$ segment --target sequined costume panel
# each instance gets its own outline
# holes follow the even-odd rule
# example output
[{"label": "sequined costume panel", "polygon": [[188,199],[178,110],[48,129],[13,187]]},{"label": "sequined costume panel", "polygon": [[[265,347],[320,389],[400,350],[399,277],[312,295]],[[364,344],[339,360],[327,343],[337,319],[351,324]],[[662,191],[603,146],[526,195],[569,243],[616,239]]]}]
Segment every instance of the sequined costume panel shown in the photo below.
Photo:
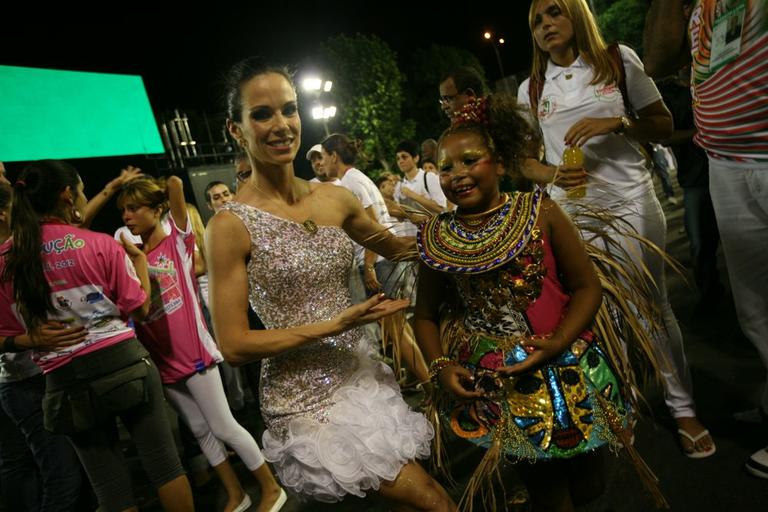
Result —
[{"label": "sequined costume panel", "polygon": [[[262,412],[268,429],[263,438],[265,458],[273,463],[282,483],[296,492],[327,503],[337,501],[348,493],[363,496],[366,489],[378,488],[380,481],[394,479],[402,466],[410,460],[427,456],[433,431],[423,415],[411,411],[403,400],[391,371],[387,366],[370,358],[376,348],[359,327],[338,335],[307,344],[300,348],[263,360],[260,384]],[[225,208],[242,220],[251,238],[251,254],[247,265],[250,304],[268,329],[287,328],[331,319],[351,304],[348,282],[354,254],[352,242],[342,228],[322,226],[312,235],[303,226],[241,203],[229,202]]]},{"label": "sequined costume panel", "polygon": [[[486,448],[499,441],[508,455],[528,459],[544,459],[570,457],[615,440],[604,418],[606,414],[626,414],[626,408],[616,376],[599,340],[589,331],[583,332],[572,345],[553,362],[535,371],[512,378],[498,378],[495,369],[524,361],[528,355],[521,343],[526,336],[552,334],[566,311],[569,299],[557,277],[556,263],[547,239],[539,228],[530,231],[522,245],[515,239],[493,244],[495,252],[509,256],[495,259],[493,270],[472,273],[471,258],[437,258],[438,251],[431,251],[432,268],[443,267],[456,293],[459,314],[453,328],[447,330],[447,352],[474,375],[476,385],[485,391],[484,398],[460,404],[449,399],[443,413],[454,433]],[[520,223],[537,217],[518,207],[521,202],[513,197],[507,201],[513,205],[498,210],[497,216],[518,212]],[[441,233],[445,247],[452,246],[449,226],[433,227],[433,233]],[[470,244],[454,244],[468,254],[476,247]],[[437,245],[426,235],[421,238],[425,247]],[[490,218],[486,223],[503,226],[503,220]],[[446,214],[443,223],[457,222]],[[510,226],[508,232],[524,233]],[[535,200],[529,208],[538,208]]]}]

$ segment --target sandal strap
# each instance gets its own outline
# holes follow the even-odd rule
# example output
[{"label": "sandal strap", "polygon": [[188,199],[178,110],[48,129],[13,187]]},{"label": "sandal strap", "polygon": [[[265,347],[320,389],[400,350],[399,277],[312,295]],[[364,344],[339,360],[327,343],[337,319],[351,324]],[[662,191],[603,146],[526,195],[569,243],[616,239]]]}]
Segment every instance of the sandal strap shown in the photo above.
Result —
[{"label": "sandal strap", "polygon": [[678,433],[686,438],[694,444],[710,434],[706,428],[701,432],[695,436],[693,436],[684,430],[682,429],[678,429]]}]

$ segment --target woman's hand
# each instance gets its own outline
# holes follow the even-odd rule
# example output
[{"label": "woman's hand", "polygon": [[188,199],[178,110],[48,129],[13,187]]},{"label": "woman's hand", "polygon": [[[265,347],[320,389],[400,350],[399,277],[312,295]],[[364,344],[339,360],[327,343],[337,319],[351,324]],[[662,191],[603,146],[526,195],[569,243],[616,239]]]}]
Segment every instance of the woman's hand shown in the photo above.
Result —
[{"label": "woman's hand", "polygon": [[381,285],[377,279],[374,267],[365,266],[364,275],[364,281],[365,287],[369,292],[373,292],[381,290]]},{"label": "woman's hand", "polygon": [[573,146],[582,146],[593,137],[613,133],[621,127],[622,123],[620,117],[598,118],[588,118],[581,119],[581,120],[572,125],[565,135],[564,140],[566,145]]},{"label": "woman's hand", "polygon": [[529,355],[525,360],[517,364],[510,366],[504,366],[497,368],[497,373],[504,376],[514,376],[536,370],[541,366],[557,358],[571,344],[566,342],[561,335],[552,334],[548,336],[531,336],[523,342],[523,347]]},{"label": "woman's hand", "polygon": [[35,330],[29,333],[29,343],[22,343],[18,337],[16,344],[20,347],[44,351],[50,351],[80,343],[86,339],[88,332],[83,326],[78,326],[70,327],[66,324],[62,322],[50,320],[42,324]]},{"label": "woman's hand", "polygon": [[107,188],[113,193],[120,189],[124,185],[133,180],[144,177],[143,171],[139,168],[128,165],[127,167],[122,169],[119,176],[108,183]]},{"label": "woman's hand", "polygon": [[536,183],[545,184],[552,182],[556,175],[556,168],[542,163],[535,159],[531,158],[526,158],[523,162],[521,168],[521,172],[524,177]]},{"label": "woman's hand", "polygon": [[557,186],[566,190],[585,185],[586,183],[587,172],[582,166],[576,166],[560,165],[555,176],[554,183]]},{"label": "woman's hand", "polygon": [[475,389],[474,380],[472,373],[462,366],[454,364],[445,367],[439,372],[438,377],[441,387],[459,399],[475,399],[482,396],[482,391]]},{"label": "woman's hand", "polygon": [[120,234],[122,244],[126,253],[134,264],[135,265],[136,261],[141,259],[145,259],[146,257],[145,253],[129,240],[126,237],[125,232]]},{"label": "woman's hand", "polygon": [[339,333],[377,320],[395,313],[408,307],[410,299],[389,299],[382,293],[378,293],[364,302],[351,306],[340,313],[333,319],[338,326],[337,333]]}]

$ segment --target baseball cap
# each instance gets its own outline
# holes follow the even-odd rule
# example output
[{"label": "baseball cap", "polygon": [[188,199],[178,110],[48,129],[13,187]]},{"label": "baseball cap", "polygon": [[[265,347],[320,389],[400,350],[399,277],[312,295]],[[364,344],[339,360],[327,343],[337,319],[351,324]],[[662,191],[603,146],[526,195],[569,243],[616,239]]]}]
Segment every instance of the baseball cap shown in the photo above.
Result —
[{"label": "baseball cap", "polygon": [[311,160],[312,153],[321,153],[322,145],[320,144],[314,144],[316,145],[312,146],[306,154],[306,158],[307,160]]}]

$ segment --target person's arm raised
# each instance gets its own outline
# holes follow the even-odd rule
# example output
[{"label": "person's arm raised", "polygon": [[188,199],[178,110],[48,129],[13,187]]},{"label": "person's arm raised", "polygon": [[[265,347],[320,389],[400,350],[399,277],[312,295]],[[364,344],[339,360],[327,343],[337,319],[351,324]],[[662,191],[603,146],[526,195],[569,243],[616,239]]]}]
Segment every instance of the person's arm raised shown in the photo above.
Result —
[{"label": "person's arm raised", "polygon": [[175,224],[182,232],[186,231],[188,215],[183,187],[183,181],[177,176],[172,176],[167,179],[166,185],[167,193],[170,206],[170,214]]}]

